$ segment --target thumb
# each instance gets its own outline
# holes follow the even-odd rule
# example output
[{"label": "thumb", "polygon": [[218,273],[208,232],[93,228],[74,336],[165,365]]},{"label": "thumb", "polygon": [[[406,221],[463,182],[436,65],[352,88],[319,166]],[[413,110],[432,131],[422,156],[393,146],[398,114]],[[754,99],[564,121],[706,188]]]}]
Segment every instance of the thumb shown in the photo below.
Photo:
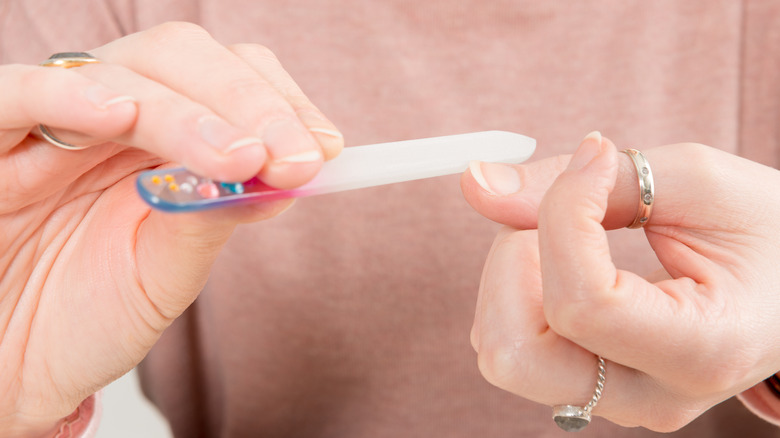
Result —
[{"label": "thumb", "polygon": [[[572,155],[558,155],[530,163],[513,165],[497,163],[472,162],[461,178],[461,188],[467,202],[479,213],[489,219],[519,229],[536,229],[538,224],[537,219],[539,206],[545,194],[555,180],[567,167]],[[603,225],[608,229],[625,227],[633,221],[636,212],[638,195],[635,168],[627,155],[619,158],[617,182],[614,189],[609,196],[609,207]],[[664,179],[666,169],[659,169]]]},{"label": "thumb", "polygon": [[150,299],[166,318],[175,318],[180,314],[192,303],[204,286],[209,274],[211,266],[237,224],[257,221],[279,215],[293,204],[293,200],[281,200],[269,202],[249,204],[212,211],[194,213],[172,214],[152,210],[139,229],[136,252],[140,281]]},{"label": "thumb", "polygon": [[[563,288],[558,284],[575,278],[578,283],[577,290],[583,293],[582,300],[590,300],[588,294],[593,290],[610,290],[614,285],[617,272],[611,258],[606,232],[601,223],[606,213],[608,196],[614,187],[617,175],[618,162],[616,148],[597,131],[586,136],[570,161],[566,170],[556,179],[541,202],[539,215],[540,251],[544,288],[556,291]],[[566,274],[563,279],[555,277],[562,271]],[[553,293],[549,298],[555,298]]]},{"label": "thumb", "polygon": [[545,317],[553,330],[588,350],[627,366],[657,375],[668,369],[670,355],[690,359],[690,345],[678,345],[676,349],[667,345],[670,334],[693,339],[697,328],[694,309],[688,318],[680,318],[681,312],[675,298],[695,294],[696,283],[687,277],[664,281],[655,285],[630,272],[617,269],[611,257],[606,230],[602,225],[607,209],[608,199],[618,177],[618,152],[611,142],[595,132],[585,138],[565,170],[550,187],[539,207],[539,247],[543,289],[543,302]]}]

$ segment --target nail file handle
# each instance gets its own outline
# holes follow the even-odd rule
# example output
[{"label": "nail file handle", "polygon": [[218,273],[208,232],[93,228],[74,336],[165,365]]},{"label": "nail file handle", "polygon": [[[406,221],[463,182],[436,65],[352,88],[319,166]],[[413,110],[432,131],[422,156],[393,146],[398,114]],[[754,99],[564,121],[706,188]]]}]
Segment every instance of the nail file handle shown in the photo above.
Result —
[{"label": "nail file handle", "polygon": [[316,195],[433,177],[463,172],[471,161],[518,163],[528,159],[535,150],[535,140],[529,137],[505,131],[486,131],[472,133],[351,147],[345,148],[338,157],[323,164],[321,171],[309,182],[295,189],[283,190],[270,187],[255,178],[242,183],[220,182],[201,177],[183,168],[155,170],[142,173],[137,179],[137,188],[142,198],[154,208],[174,212],[194,211],[232,205],[244,202],[254,202]]}]

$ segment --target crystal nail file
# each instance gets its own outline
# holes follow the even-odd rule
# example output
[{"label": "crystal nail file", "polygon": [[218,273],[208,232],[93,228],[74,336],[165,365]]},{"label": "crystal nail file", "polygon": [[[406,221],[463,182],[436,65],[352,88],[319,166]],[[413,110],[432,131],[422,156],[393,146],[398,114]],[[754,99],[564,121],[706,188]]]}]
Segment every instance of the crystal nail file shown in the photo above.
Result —
[{"label": "crystal nail file", "polygon": [[276,189],[265,184],[256,178],[242,183],[231,183],[215,181],[201,177],[183,168],[155,170],[142,173],[137,180],[137,189],[143,199],[154,208],[171,212],[187,212],[215,208],[243,203],[302,197],[421,179],[463,172],[473,160],[492,162],[519,163],[529,158],[535,150],[535,140],[524,135],[503,131],[485,131],[472,133],[351,147],[345,148],[339,156],[323,164],[321,171],[309,182],[295,189]]}]

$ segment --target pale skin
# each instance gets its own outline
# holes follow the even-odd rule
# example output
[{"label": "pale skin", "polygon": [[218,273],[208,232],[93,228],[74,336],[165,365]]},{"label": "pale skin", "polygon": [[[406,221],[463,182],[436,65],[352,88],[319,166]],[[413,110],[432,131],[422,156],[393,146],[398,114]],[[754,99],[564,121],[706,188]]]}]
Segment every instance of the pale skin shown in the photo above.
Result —
[{"label": "pale skin", "polygon": [[[287,188],[300,185],[316,174],[323,161],[336,156],[344,145],[340,133],[304,95],[267,48],[254,45],[222,46],[195,25],[172,23],[135,34],[89,51],[103,62],[70,69],[19,65],[0,67],[0,167],[3,171],[0,219],[0,270],[0,394],[0,428],[6,436],[52,436],[56,422],[74,410],[83,399],[132,368],[144,357],[166,327],[194,300],[206,280],[211,263],[236,224],[270,218],[289,208],[289,200],[202,214],[170,216],[148,209],[134,193],[134,180],[140,170],[174,161],[215,179],[239,182],[257,174],[270,185]],[[34,135],[37,123],[45,123],[61,140],[91,148],[76,152],[55,148]],[[198,62],[207,54],[210,64]]]},{"label": "pale skin", "polygon": [[[103,63],[68,69],[16,65],[0,66],[0,166],[3,170],[0,251],[0,394],[0,429],[12,436],[50,436],[57,423],[85,398],[139,363],[169,324],[195,299],[207,278],[211,264],[236,224],[272,218],[290,206],[287,201],[175,217],[150,210],[135,196],[133,182],[139,171],[174,161],[215,180],[241,181],[257,174],[268,184],[289,189],[313,178],[323,162],[338,155],[344,143],[338,131],[304,95],[267,48],[255,45],[222,46],[197,26],[175,23],[160,26],[89,51]],[[598,158],[581,172],[565,172],[568,156],[509,169],[524,173],[525,189],[513,194],[486,192],[467,171],[462,182],[466,197],[483,215],[511,226],[500,234],[487,262],[472,338],[486,379],[521,396],[547,404],[586,402],[593,388],[596,353],[608,358],[608,388],[595,413],[618,423],[667,430],[680,427],[714,403],[743,390],[775,371],[779,363],[775,323],[777,276],[772,263],[780,243],[773,226],[780,202],[770,202],[772,193],[753,188],[753,181],[777,188],[778,172],[703,147],[661,148],[646,151],[656,170],[660,193],[664,187],[687,187],[659,200],[647,233],[673,280],[652,285],[612,267],[604,245],[603,228],[623,227],[632,220],[636,205],[635,183],[626,156],[619,172],[617,151],[605,140]],[[41,140],[34,129],[42,122],[64,141],[92,147],[78,152],[61,150]],[[717,174],[709,166],[687,167],[688,158],[717,159]],[[637,406],[664,406],[639,416]]]},{"label": "pale skin", "polygon": [[700,145],[680,144],[645,150],[656,179],[656,200],[653,216],[643,231],[667,273],[649,281],[630,272],[616,269],[608,248],[606,230],[630,225],[638,207],[638,185],[633,163],[608,140],[595,133],[585,139],[573,159],[559,157],[522,166],[476,165],[461,180],[467,200],[482,214],[507,225],[496,238],[484,270],[471,339],[478,356],[480,370],[490,382],[517,395],[551,406],[561,404],[583,405],[589,401],[596,382],[596,353],[607,359],[607,381],[604,394],[594,413],[618,424],[669,432],[681,428],[713,405],[746,390],[780,369],[780,326],[778,322],[780,278],[777,261],[780,256],[780,200],[773,189],[780,184],[779,171]]}]

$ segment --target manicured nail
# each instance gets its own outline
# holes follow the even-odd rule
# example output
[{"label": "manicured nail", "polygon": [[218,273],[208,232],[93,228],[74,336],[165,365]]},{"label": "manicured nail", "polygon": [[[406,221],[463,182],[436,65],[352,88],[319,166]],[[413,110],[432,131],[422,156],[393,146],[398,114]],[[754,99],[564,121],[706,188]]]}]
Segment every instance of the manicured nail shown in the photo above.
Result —
[{"label": "manicured nail", "polygon": [[584,168],[589,163],[601,152],[602,146],[602,137],[599,131],[593,131],[584,138],[571,160],[568,166],[568,169],[573,170],[578,170]]},{"label": "manicured nail", "polygon": [[308,127],[309,131],[314,133],[323,134],[338,140],[343,141],[343,135],[339,131],[332,129],[321,128],[313,127]]},{"label": "manicured nail", "polygon": [[220,118],[213,115],[208,115],[201,117],[198,121],[198,125],[200,134],[204,141],[220,152],[226,154],[238,149],[249,146],[258,146],[262,147],[262,140],[254,137],[245,137],[238,140],[233,140],[236,135],[236,129]]},{"label": "manicured nail", "polygon": [[310,136],[310,134],[306,133],[302,125],[292,120],[284,119],[272,123],[266,127],[263,133],[263,143],[268,150],[273,162],[280,163],[294,163],[315,162],[323,159],[322,153]]},{"label": "manicured nail", "polygon": [[85,98],[99,109],[104,111],[113,105],[124,102],[136,102],[136,99],[127,95],[120,95],[104,86],[100,85],[92,85],[85,90],[84,93]]},{"label": "manicured nail", "polygon": [[479,185],[486,191],[491,194],[501,196],[510,195],[519,192],[522,188],[522,182],[518,173],[513,167],[504,164],[473,161],[469,165],[470,172]]},{"label": "manicured nail", "polygon": [[316,111],[308,109],[298,110],[297,113],[298,117],[310,132],[322,134],[337,139],[343,140],[343,136],[333,125],[333,124]]},{"label": "manicured nail", "polygon": [[262,142],[259,138],[251,137],[245,137],[247,138],[240,139],[234,142],[229,144],[222,152],[226,154],[238,149],[250,146],[256,146],[262,148],[263,146]]},{"label": "manicured nail", "polygon": [[312,150],[289,155],[279,158],[274,159],[275,162],[280,163],[304,163],[317,161],[322,159],[322,154],[317,150]]},{"label": "manicured nail", "polygon": [[339,155],[343,149],[345,145],[344,137],[338,130],[318,127],[308,127],[307,125],[308,130],[312,133],[321,147],[323,156],[325,160],[329,160]]}]

